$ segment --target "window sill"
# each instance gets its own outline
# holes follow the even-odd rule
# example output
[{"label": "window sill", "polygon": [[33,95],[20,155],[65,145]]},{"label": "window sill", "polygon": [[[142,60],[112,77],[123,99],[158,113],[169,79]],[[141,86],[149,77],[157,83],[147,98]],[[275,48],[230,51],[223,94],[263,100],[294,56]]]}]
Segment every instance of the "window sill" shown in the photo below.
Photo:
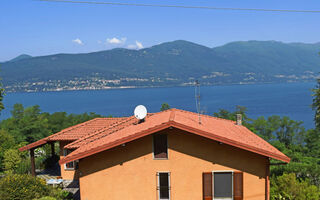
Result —
[{"label": "window sill", "polygon": [[75,171],[75,169],[73,168],[64,168],[65,171]]},{"label": "window sill", "polygon": [[[153,158],[153,160],[168,160],[168,158]],[[162,200],[168,200],[166,199],[159,199]]]}]

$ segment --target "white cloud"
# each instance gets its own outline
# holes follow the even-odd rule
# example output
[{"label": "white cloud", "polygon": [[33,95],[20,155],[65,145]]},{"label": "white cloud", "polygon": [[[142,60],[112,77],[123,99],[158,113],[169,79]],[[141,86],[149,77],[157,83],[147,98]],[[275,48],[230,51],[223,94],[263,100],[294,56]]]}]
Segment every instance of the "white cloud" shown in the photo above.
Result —
[{"label": "white cloud", "polygon": [[126,42],[126,38],[125,37],[120,39],[119,37],[119,39],[115,37],[114,38],[110,38],[112,39],[108,38],[107,37],[106,42],[112,44],[124,44]]},{"label": "white cloud", "polygon": [[77,44],[82,45],[83,45],[83,42],[78,38],[71,41],[75,43]]},{"label": "white cloud", "polygon": [[137,41],[135,41],[137,48],[140,49],[144,48],[141,42]]},{"label": "white cloud", "polygon": [[135,44],[128,45],[127,48],[132,49],[140,49],[144,48],[143,44],[141,42],[137,41],[135,41]]}]

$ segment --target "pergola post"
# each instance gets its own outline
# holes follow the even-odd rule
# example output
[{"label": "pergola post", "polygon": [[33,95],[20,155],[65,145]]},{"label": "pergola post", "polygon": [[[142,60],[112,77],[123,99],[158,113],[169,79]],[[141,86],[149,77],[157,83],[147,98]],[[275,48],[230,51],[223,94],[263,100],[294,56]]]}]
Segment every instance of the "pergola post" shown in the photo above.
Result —
[{"label": "pergola post", "polygon": [[30,149],[30,153],[31,165],[31,172],[32,176],[36,176],[35,163],[34,149]]},{"label": "pergola post", "polygon": [[51,144],[51,156],[53,157],[55,154],[55,145],[53,141]]}]

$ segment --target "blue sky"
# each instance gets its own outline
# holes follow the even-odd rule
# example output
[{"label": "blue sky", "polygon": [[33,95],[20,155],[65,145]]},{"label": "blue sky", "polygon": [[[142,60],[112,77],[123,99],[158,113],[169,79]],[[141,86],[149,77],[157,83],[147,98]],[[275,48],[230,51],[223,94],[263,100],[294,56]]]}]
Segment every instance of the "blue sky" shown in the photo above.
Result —
[{"label": "blue sky", "polygon": [[[164,42],[182,39],[212,47],[222,45],[232,41],[261,40],[274,40],[286,42],[304,42],[311,43],[320,42],[320,14],[304,13],[284,13],[262,12],[206,10],[196,9],[162,8],[94,5],[43,2],[30,0],[0,0],[0,61],[5,61],[21,54],[29,54],[33,56],[61,53],[74,53],[98,51],[118,47],[137,48],[149,47]],[[314,0],[303,1],[299,0],[185,0],[94,0],[96,1],[127,2],[157,4],[172,4],[202,6],[251,8],[281,9],[297,9],[320,10],[320,0]]]}]

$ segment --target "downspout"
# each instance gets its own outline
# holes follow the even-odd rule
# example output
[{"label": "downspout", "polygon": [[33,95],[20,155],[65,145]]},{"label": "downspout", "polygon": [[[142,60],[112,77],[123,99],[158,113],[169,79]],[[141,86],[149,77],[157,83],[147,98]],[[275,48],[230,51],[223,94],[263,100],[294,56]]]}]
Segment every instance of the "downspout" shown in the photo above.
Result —
[{"label": "downspout", "polygon": [[265,185],[265,200],[269,200],[270,198],[270,158],[267,158],[266,166],[266,170]]}]

